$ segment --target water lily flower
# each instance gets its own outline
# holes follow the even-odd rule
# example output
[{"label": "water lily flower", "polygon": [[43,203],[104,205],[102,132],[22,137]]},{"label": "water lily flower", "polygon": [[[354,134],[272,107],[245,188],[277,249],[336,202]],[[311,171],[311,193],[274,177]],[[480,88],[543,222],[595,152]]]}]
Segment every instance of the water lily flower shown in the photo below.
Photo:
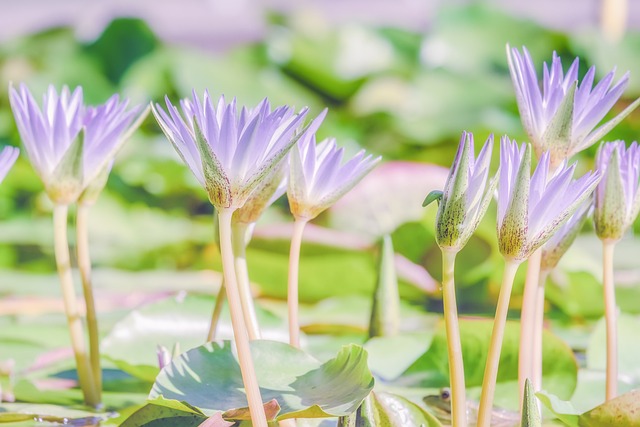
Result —
[{"label": "water lily flower", "polygon": [[489,169],[493,144],[493,134],[488,137],[478,157],[474,160],[474,141],[472,133],[463,132],[455,159],[449,173],[438,209],[436,223],[436,241],[443,250],[458,251],[464,246],[475,231],[480,221],[485,214],[494,192],[497,184],[497,179],[488,180]]},{"label": "water lily flower", "polygon": [[335,139],[327,139],[316,145],[315,132],[306,132],[297,146],[293,148],[290,157],[290,171],[289,184],[287,192],[291,211],[296,219],[311,220],[333,204],[357,184],[380,161],[382,157],[374,157],[362,150],[350,159],[343,162],[344,149],[337,146]]},{"label": "water lily flower", "polygon": [[594,86],[595,68],[591,66],[580,83],[578,79],[579,58],[575,59],[569,69],[564,74],[560,57],[554,51],[551,66],[544,63],[543,68],[542,91],[539,86],[537,73],[532,59],[527,49],[523,47],[522,54],[516,49],[507,47],[508,59],[512,80],[516,91],[517,101],[522,122],[538,156],[546,151],[550,151],[551,162],[553,166],[596,143],[637,107],[640,103],[640,97],[610,121],[596,127],[618,100],[628,84],[628,72],[613,85],[615,69],[609,73]]},{"label": "water lily flower", "polygon": [[637,142],[633,142],[627,149],[623,141],[608,142],[599,148],[596,160],[598,170],[602,173],[603,177],[595,192],[595,209],[594,220],[596,233],[601,240],[614,241],[619,240],[636,219],[640,211],[640,147]]},{"label": "water lily flower", "polygon": [[207,91],[201,103],[194,90],[192,100],[186,99],[181,102],[182,116],[175,106],[166,98],[167,113],[157,104],[151,108],[162,130],[198,180],[206,189],[213,205],[219,208],[241,208],[253,191],[276,166],[280,163],[297,140],[295,134],[308,110],[306,108],[295,114],[293,109],[287,106],[278,107],[272,111],[269,102],[265,99],[253,109],[244,108],[238,113],[235,99],[227,104],[222,96],[215,107]]},{"label": "water lily flower", "polygon": [[0,182],[2,182],[13,165],[17,159],[19,154],[19,149],[11,146],[5,146],[0,153]]},{"label": "water lily flower", "polygon": [[575,165],[567,166],[566,160],[561,163],[553,175],[549,177],[550,155],[548,151],[543,153],[532,177],[530,176],[531,156],[531,144],[519,145],[504,135],[501,140],[500,166],[498,196],[498,234],[499,248],[505,260],[505,267],[497,305],[490,346],[485,367],[478,417],[478,427],[489,427],[502,344],[513,283],[519,265],[541,246],[564,224],[586,198],[591,195],[600,178],[598,173],[588,173],[573,181]]},{"label": "water lily flower", "polygon": [[498,236],[500,252],[509,260],[522,262],[539,247],[549,240],[586,198],[590,196],[600,178],[600,174],[590,172],[573,181],[574,165],[568,166],[565,160],[560,164],[553,175],[549,176],[550,152],[544,152],[534,173],[530,178],[531,144],[523,144],[519,147],[515,141],[511,142],[505,135],[501,141],[501,158],[498,197]]},{"label": "water lily flower", "polygon": [[68,204],[77,200],[82,191],[102,173],[108,166],[130,132],[136,128],[142,115],[138,116],[138,121],[132,125],[134,119],[142,109],[138,105],[127,110],[128,100],[120,101],[118,95],[114,95],[104,104],[94,107],[86,107],[83,103],[82,87],[77,87],[72,93],[67,86],[63,87],[59,94],[51,84],[43,97],[41,109],[25,84],[20,84],[18,88],[10,87],[10,101],[18,129],[30,159],[36,171],[43,181],[46,190],[51,199],[58,204]]}]

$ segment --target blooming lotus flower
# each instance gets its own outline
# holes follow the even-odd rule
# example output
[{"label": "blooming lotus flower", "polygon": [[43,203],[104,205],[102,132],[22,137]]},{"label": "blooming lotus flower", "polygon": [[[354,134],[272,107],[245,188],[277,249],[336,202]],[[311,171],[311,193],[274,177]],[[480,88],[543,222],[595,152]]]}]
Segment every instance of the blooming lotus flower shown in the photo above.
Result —
[{"label": "blooming lotus flower", "polygon": [[522,54],[516,49],[507,48],[509,66],[516,94],[521,120],[538,156],[545,151],[550,151],[551,163],[556,165],[597,142],[640,104],[640,99],[635,101],[613,119],[595,128],[621,96],[628,83],[628,73],[626,73],[612,86],[615,70],[611,71],[594,87],[595,67],[590,68],[580,83],[578,79],[579,58],[575,59],[565,75],[560,58],[554,51],[551,66],[543,65],[542,92],[539,86],[537,74],[529,52],[523,47]]},{"label": "blooming lotus flower", "polygon": [[240,208],[259,184],[280,163],[297,140],[295,133],[307,112],[306,108],[295,114],[290,107],[284,106],[271,110],[269,102],[265,99],[253,109],[243,108],[238,114],[235,99],[228,104],[221,96],[215,108],[207,91],[201,103],[194,90],[192,100],[184,99],[181,103],[182,115],[166,97],[167,113],[157,104],[151,108],[162,130],[201,184],[207,189],[211,203],[218,208]]},{"label": "blooming lotus flower", "polygon": [[2,182],[13,165],[18,157],[19,153],[19,149],[11,146],[5,146],[0,153],[0,182]]},{"label": "blooming lotus flower", "polygon": [[[449,173],[438,209],[436,223],[436,241],[443,250],[458,251],[462,249],[476,229],[480,221],[486,212],[498,182],[495,178],[488,182],[488,175],[493,143],[493,134],[488,137],[477,159],[474,159],[474,141],[472,133],[463,132],[454,162]],[[428,197],[423,206],[430,202]]]},{"label": "blooming lotus flower", "polygon": [[499,248],[504,257],[512,261],[521,262],[528,258],[530,254],[550,239],[557,230],[562,226],[585,199],[590,196],[600,178],[600,174],[590,172],[575,180],[573,176],[575,165],[567,166],[566,161],[557,168],[553,176],[549,176],[550,152],[544,152],[532,177],[530,178],[531,144],[523,144],[519,147],[515,141],[511,142],[505,135],[501,140],[500,167],[498,197],[498,232]]},{"label": "blooming lotus flower", "polygon": [[588,219],[593,212],[593,201],[589,198],[582,202],[582,203],[570,217],[565,224],[561,226],[555,234],[542,246],[541,259],[541,270],[551,270],[556,267],[562,257],[574,242],[587,219]]},{"label": "blooming lotus flower", "polygon": [[84,189],[98,177],[108,166],[126,138],[137,126],[145,115],[139,115],[136,124],[131,124],[142,108],[137,106],[127,110],[128,100],[120,101],[118,95],[112,96],[105,104],[94,107],[86,107],[83,103],[82,87],[77,87],[72,93],[65,85],[59,93],[51,85],[44,96],[41,109],[25,85],[21,83],[18,89],[10,86],[10,101],[18,129],[30,159],[36,171],[43,181],[47,193],[54,202],[61,204],[68,204],[77,200]]},{"label": "blooming lotus flower", "polygon": [[296,219],[311,220],[332,205],[352,188],[380,161],[381,157],[374,158],[363,150],[347,161],[343,162],[343,149],[337,147],[335,139],[327,139],[316,145],[315,129],[324,116],[324,112],[311,124],[308,130],[300,140],[299,144],[293,148],[290,157],[290,173],[287,194],[291,211]]},{"label": "blooming lotus flower", "polygon": [[633,142],[627,149],[623,141],[608,142],[599,148],[596,160],[597,167],[603,177],[595,192],[595,209],[594,220],[596,233],[601,240],[614,241],[619,240],[636,219],[640,210],[640,147],[637,142]]}]

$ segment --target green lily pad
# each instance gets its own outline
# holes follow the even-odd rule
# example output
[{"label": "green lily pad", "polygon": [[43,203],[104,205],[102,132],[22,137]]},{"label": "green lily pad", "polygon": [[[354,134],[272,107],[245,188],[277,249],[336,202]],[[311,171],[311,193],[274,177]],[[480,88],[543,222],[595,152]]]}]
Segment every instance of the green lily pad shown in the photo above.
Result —
[{"label": "green lily pad", "polygon": [[[264,402],[275,398],[282,409],[277,419],[343,416],[352,413],[373,388],[374,381],[367,367],[367,352],[357,345],[344,346],[336,357],[324,363],[319,362],[302,351],[283,343],[261,340],[251,342],[253,359],[260,362],[255,366]],[[158,376],[149,397],[153,399],[159,397],[182,400],[197,408],[207,415],[226,410],[246,407],[247,403],[243,388],[239,365],[234,356],[229,342],[207,344],[193,349],[183,354],[164,369]]]},{"label": "green lily pad", "polygon": [[372,392],[365,400],[355,413],[345,417],[341,417],[338,422],[339,427],[379,426],[390,427],[443,427],[438,419],[414,403],[402,397],[390,393],[380,392]]}]

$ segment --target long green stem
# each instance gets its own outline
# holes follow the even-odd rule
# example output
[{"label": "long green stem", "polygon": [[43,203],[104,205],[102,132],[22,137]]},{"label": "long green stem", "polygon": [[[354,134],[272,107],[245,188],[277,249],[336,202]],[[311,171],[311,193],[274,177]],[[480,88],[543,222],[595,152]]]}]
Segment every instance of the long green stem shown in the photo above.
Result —
[{"label": "long green stem", "polygon": [[603,241],[603,280],[605,311],[606,329],[607,360],[606,365],[606,401],[611,400],[617,396],[617,375],[618,371],[617,364],[617,318],[613,272],[613,259],[615,242],[607,241]]},{"label": "long green stem", "polygon": [[542,339],[544,327],[544,313],[545,293],[546,283],[550,270],[544,270],[539,273],[539,284],[537,294],[534,334],[533,359],[533,372],[531,380],[534,390],[542,390],[542,374],[543,352],[543,339]]},{"label": "long green stem", "polygon": [[81,278],[86,309],[86,315],[89,343],[89,353],[91,369],[98,402],[101,402],[102,386],[102,372],[100,360],[100,348],[99,331],[92,282],[92,274],[91,261],[89,249],[88,226],[89,206],[79,203],[77,207],[76,218],[76,244],[78,268],[80,273]]},{"label": "long green stem", "polygon": [[231,224],[233,209],[229,208],[223,208],[218,210],[220,247],[222,258],[223,272],[234,334],[235,341],[237,348],[240,367],[253,426],[258,427],[267,427],[268,425],[250,350],[250,345],[244,319],[241,300],[236,278],[234,263]]},{"label": "long green stem", "polygon": [[484,373],[481,396],[478,415],[477,427],[490,427],[492,409],[499,364],[501,349],[506,323],[510,297],[513,283],[519,264],[506,260],[501,287],[499,294],[490,344]]},{"label": "long green stem", "polygon": [[452,427],[467,427],[466,397],[466,393],[462,352],[457,309],[454,277],[456,252],[451,252],[442,250],[443,264],[443,271],[442,284],[444,311],[444,318],[447,337],[450,381],[451,395],[451,405]]},{"label": "long green stem", "polygon": [[58,273],[61,284],[66,316],[70,333],[72,347],[75,357],[79,384],[83,393],[85,404],[94,407],[99,405],[99,398],[96,394],[96,389],[91,371],[87,353],[85,347],[82,320],[78,309],[78,305],[73,284],[67,235],[67,225],[68,207],[64,205],[56,205],[53,212],[54,228],[54,248]]},{"label": "long green stem", "polygon": [[252,294],[251,291],[247,264],[246,255],[246,237],[247,229],[249,224],[237,222],[232,224],[234,258],[235,268],[242,305],[245,322],[250,340],[260,339],[261,336]]},{"label": "long green stem", "polygon": [[533,344],[535,323],[536,301],[538,286],[541,261],[541,249],[537,249],[528,259],[527,269],[522,302],[521,313],[520,334],[518,368],[519,400],[521,406],[524,398],[525,382],[527,378],[531,380],[533,373]]},{"label": "long green stem", "polygon": [[288,277],[288,310],[289,330],[290,344],[295,347],[299,348],[299,330],[298,307],[299,302],[298,291],[299,262],[301,245],[303,232],[307,222],[305,219],[296,219],[294,223],[290,249]]},{"label": "long green stem", "polygon": [[208,342],[216,340],[217,330],[218,325],[223,306],[225,301],[226,289],[225,285],[224,280],[222,280],[216,299],[208,333],[207,338]]}]

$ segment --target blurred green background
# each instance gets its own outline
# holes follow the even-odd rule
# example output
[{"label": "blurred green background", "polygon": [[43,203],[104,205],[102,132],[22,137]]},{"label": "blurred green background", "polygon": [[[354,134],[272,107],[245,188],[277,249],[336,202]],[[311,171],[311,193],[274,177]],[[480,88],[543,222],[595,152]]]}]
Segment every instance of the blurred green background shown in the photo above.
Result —
[{"label": "blurred green background", "polygon": [[[114,18],[97,37],[80,36],[72,27],[54,27],[7,39],[0,46],[0,144],[21,145],[7,100],[8,82],[26,82],[34,93],[42,93],[48,84],[82,86],[88,103],[100,103],[116,91],[130,98],[133,103],[161,102],[166,93],[173,101],[208,88],[213,95],[235,96],[243,104],[254,104],[266,96],[275,104],[309,106],[314,115],[327,105],[331,110],[320,131],[320,137],[333,136],[352,153],[361,146],[389,161],[410,161],[449,166],[462,130],[473,131],[478,145],[491,133],[526,141],[519,119],[505,55],[505,44],[528,47],[539,69],[555,49],[569,65],[574,56],[581,56],[581,74],[594,64],[600,77],[617,65],[619,74],[631,70],[630,85],[612,115],[640,94],[640,34],[631,31],[618,43],[605,42],[595,26],[569,32],[554,30],[480,2],[439,8],[430,16],[427,30],[335,19],[310,8],[259,14],[260,34],[247,37],[218,35],[222,42],[210,49],[161,39],[143,19]],[[107,187],[92,214],[91,242],[98,292],[111,289],[171,291],[189,287],[211,293],[207,284],[217,277],[195,278],[185,273],[218,268],[219,258],[212,231],[212,209],[204,193],[150,116],[118,156]],[[0,188],[0,295],[57,295],[52,251],[51,206],[24,153]],[[302,300],[312,302],[337,293],[369,295],[375,282],[375,233],[365,233],[364,245],[346,248],[339,236],[306,245],[303,253]],[[555,284],[549,292],[550,310],[561,319],[596,319],[602,314],[598,244],[588,230],[552,278]],[[491,208],[477,235],[461,255],[459,265],[460,302],[463,314],[491,313],[501,270],[495,240],[495,207]],[[264,218],[248,255],[252,278],[262,296],[283,298],[285,290],[287,232],[269,233],[272,228],[289,222],[285,199],[280,201]],[[415,211],[417,206],[405,207],[399,191],[382,189],[382,204],[394,207],[391,230],[397,252],[439,279],[440,256],[433,240],[435,207],[418,211],[418,218],[402,216],[403,209]],[[640,270],[636,264],[640,246],[631,237],[623,241],[618,260],[620,303],[625,311],[640,312]],[[433,283],[417,288],[404,279],[402,293],[410,302],[438,311],[440,307]],[[635,140],[640,129],[640,112],[635,112],[606,138]],[[316,224],[338,228],[348,235],[357,219],[344,218],[344,210],[321,216]],[[406,190],[426,194],[439,178],[417,182],[409,172],[398,178]],[[594,146],[579,158],[581,173],[593,167]]]}]

